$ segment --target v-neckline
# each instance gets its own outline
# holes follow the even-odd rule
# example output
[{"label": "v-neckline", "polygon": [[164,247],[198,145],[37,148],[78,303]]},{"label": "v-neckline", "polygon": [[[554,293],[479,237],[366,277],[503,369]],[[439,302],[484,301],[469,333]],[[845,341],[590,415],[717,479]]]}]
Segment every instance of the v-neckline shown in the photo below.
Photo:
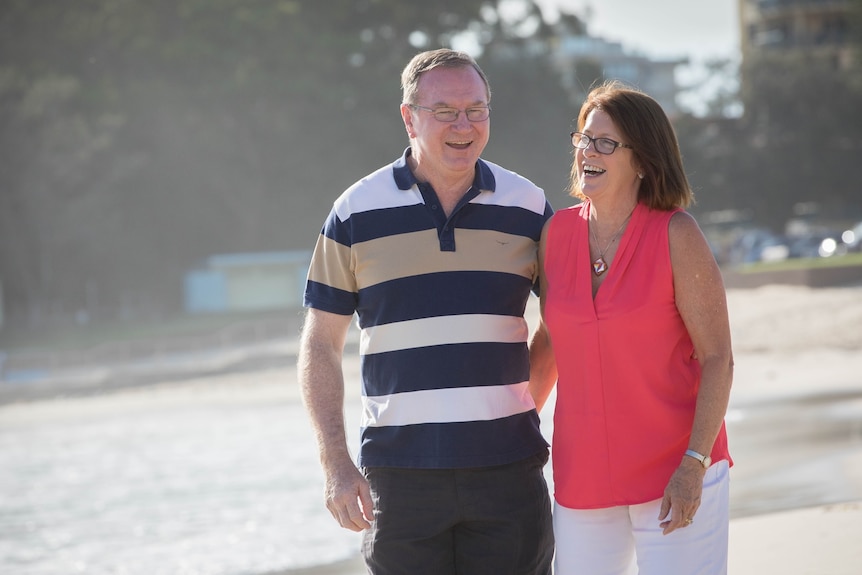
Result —
[{"label": "v-neckline", "polygon": [[580,273],[586,273],[590,281],[584,282],[589,290],[594,310],[597,314],[596,305],[602,293],[612,288],[603,288],[610,282],[617,282],[621,272],[617,268],[625,269],[631,258],[630,251],[627,247],[636,229],[640,229],[641,221],[641,205],[639,201],[633,210],[629,220],[619,238],[618,244],[612,261],[604,273],[604,277],[600,284],[593,291],[593,281],[592,258],[590,253],[589,236],[589,217],[592,205],[588,201],[582,213],[584,221],[584,231],[586,260],[590,264]]}]

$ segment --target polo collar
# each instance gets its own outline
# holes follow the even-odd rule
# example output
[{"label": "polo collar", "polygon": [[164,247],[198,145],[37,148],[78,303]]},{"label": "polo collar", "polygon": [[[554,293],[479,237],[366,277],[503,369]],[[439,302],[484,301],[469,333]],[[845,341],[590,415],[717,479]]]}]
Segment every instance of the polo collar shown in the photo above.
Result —
[{"label": "polo collar", "polygon": [[[404,190],[411,189],[413,185],[420,184],[408,167],[407,158],[411,155],[412,151],[408,146],[401,157],[392,164],[393,177],[399,189]],[[495,178],[489,166],[482,159],[478,159],[476,164],[474,180],[472,186],[482,192],[494,192],[496,185]]]}]

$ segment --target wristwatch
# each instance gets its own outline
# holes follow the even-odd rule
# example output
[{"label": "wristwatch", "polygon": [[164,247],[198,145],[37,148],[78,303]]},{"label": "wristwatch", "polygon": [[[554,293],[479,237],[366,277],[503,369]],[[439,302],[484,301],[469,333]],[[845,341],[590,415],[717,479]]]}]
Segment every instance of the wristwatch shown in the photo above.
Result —
[{"label": "wristwatch", "polygon": [[693,458],[699,461],[705,469],[709,468],[712,462],[710,455],[703,455],[691,449],[687,449],[685,452],[685,455]]}]

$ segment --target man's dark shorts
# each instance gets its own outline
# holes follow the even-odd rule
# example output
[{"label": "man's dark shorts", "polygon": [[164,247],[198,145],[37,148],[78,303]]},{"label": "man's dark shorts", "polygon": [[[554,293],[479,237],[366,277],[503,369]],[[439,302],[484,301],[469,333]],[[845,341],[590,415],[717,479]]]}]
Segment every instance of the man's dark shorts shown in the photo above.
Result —
[{"label": "man's dark shorts", "polygon": [[549,492],[542,470],[548,459],[547,449],[529,458],[509,465],[483,468],[434,470],[423,469],[367,468],[363,470],[370,484],[374,501],[375,520],[372,527],[364,532],[362,548],[367,567],[375,575],[444,575],[449,574],[484,575],[550,575],[554,549],[554,543]]}]

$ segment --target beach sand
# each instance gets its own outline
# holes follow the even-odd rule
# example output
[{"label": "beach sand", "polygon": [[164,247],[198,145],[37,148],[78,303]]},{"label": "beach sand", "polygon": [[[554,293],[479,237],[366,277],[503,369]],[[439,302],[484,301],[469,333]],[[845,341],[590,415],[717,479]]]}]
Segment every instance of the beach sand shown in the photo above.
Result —
[{"label": "beach sand", "polygon": [[[750,290],[728,290],[728,297],[736,367],[730,408],[753,403],[774,402],[789,398],[800,398],[842,394],[857,398],[862,397],[862,286],[839,288],[814,288],[772,285]],[[788,575],[859,575],[862,568],[862,501],[845,502],[731,520],[730,532],[729,575],[777,574]],[[858,449],[843,461],[848,473],[858,478],[862,477],[862,429],[857,429],[855,440]]]},{"label": "beach sand", "polygon": [[[746,407],[792,401],[802,404],[830,395],[856,402],[862,400],[862,285],[845,288],[817,288],[781,286],[728,290],[728,297],[736,367],[729,414],[744,411]],[[759,575],[777,573],[784,575],[859,575],[862,571],[862,498],[760,514],[731,519],[729,575]],[[298,400],[295,366],[289,365],[264,373],[232,373],[102,392],[111,396],[111,402],[101,401],[99,394],[79,403],[88,414],[116,408],[118,399],[132,405],[199,401],[201,392],[229,403],[243,399]],[[737,445],[736,465],[731,473],[731,498],[733,502],[733,477],[757,475],[775,454],[759,454],[755,442],[731,435],[731,453]],[[843,445],[850,445],[840,457],[842,471],[856,487],[862,484],[862,422],[855,418],[850,436]],[[358,575],[366,572],[359,557],[339,563],[283,572],[302,575]],[[4,409],[4,417],[55,417],[66,408],[63,401],[42,401],[28,404],[26,409]],[[348,409],[358,406],[358,357],[349,353],[345,359]],[[551,420],[553,407],[549,404],[542,413],[542,420]],[[531,321],[535,318],[536,302],[533,298],[529,312]]]},{"label": "beach sand", "polygon": [[[752,404],[822,396],[838,393],[862,398],[862,286],[839,288],[811,288],[794,286],[772,285],[754,289],[731,289],[728,293],[735,361],[734,385],[731,400],[731,409]],[[862,568],[862,501],[850,501],[732,519],[730,527],[729,575],[860,575]],[[357,558],[340,564],[292,572],[307,575],[357,575],[365,573],[361,560]],[[854,466],[851,475],[862,478],[862,432],[860,428],[857,439],[859,448],[845,459],[845,465]],[[550,406],[542,412],[543,419],[551,417]]]}]

